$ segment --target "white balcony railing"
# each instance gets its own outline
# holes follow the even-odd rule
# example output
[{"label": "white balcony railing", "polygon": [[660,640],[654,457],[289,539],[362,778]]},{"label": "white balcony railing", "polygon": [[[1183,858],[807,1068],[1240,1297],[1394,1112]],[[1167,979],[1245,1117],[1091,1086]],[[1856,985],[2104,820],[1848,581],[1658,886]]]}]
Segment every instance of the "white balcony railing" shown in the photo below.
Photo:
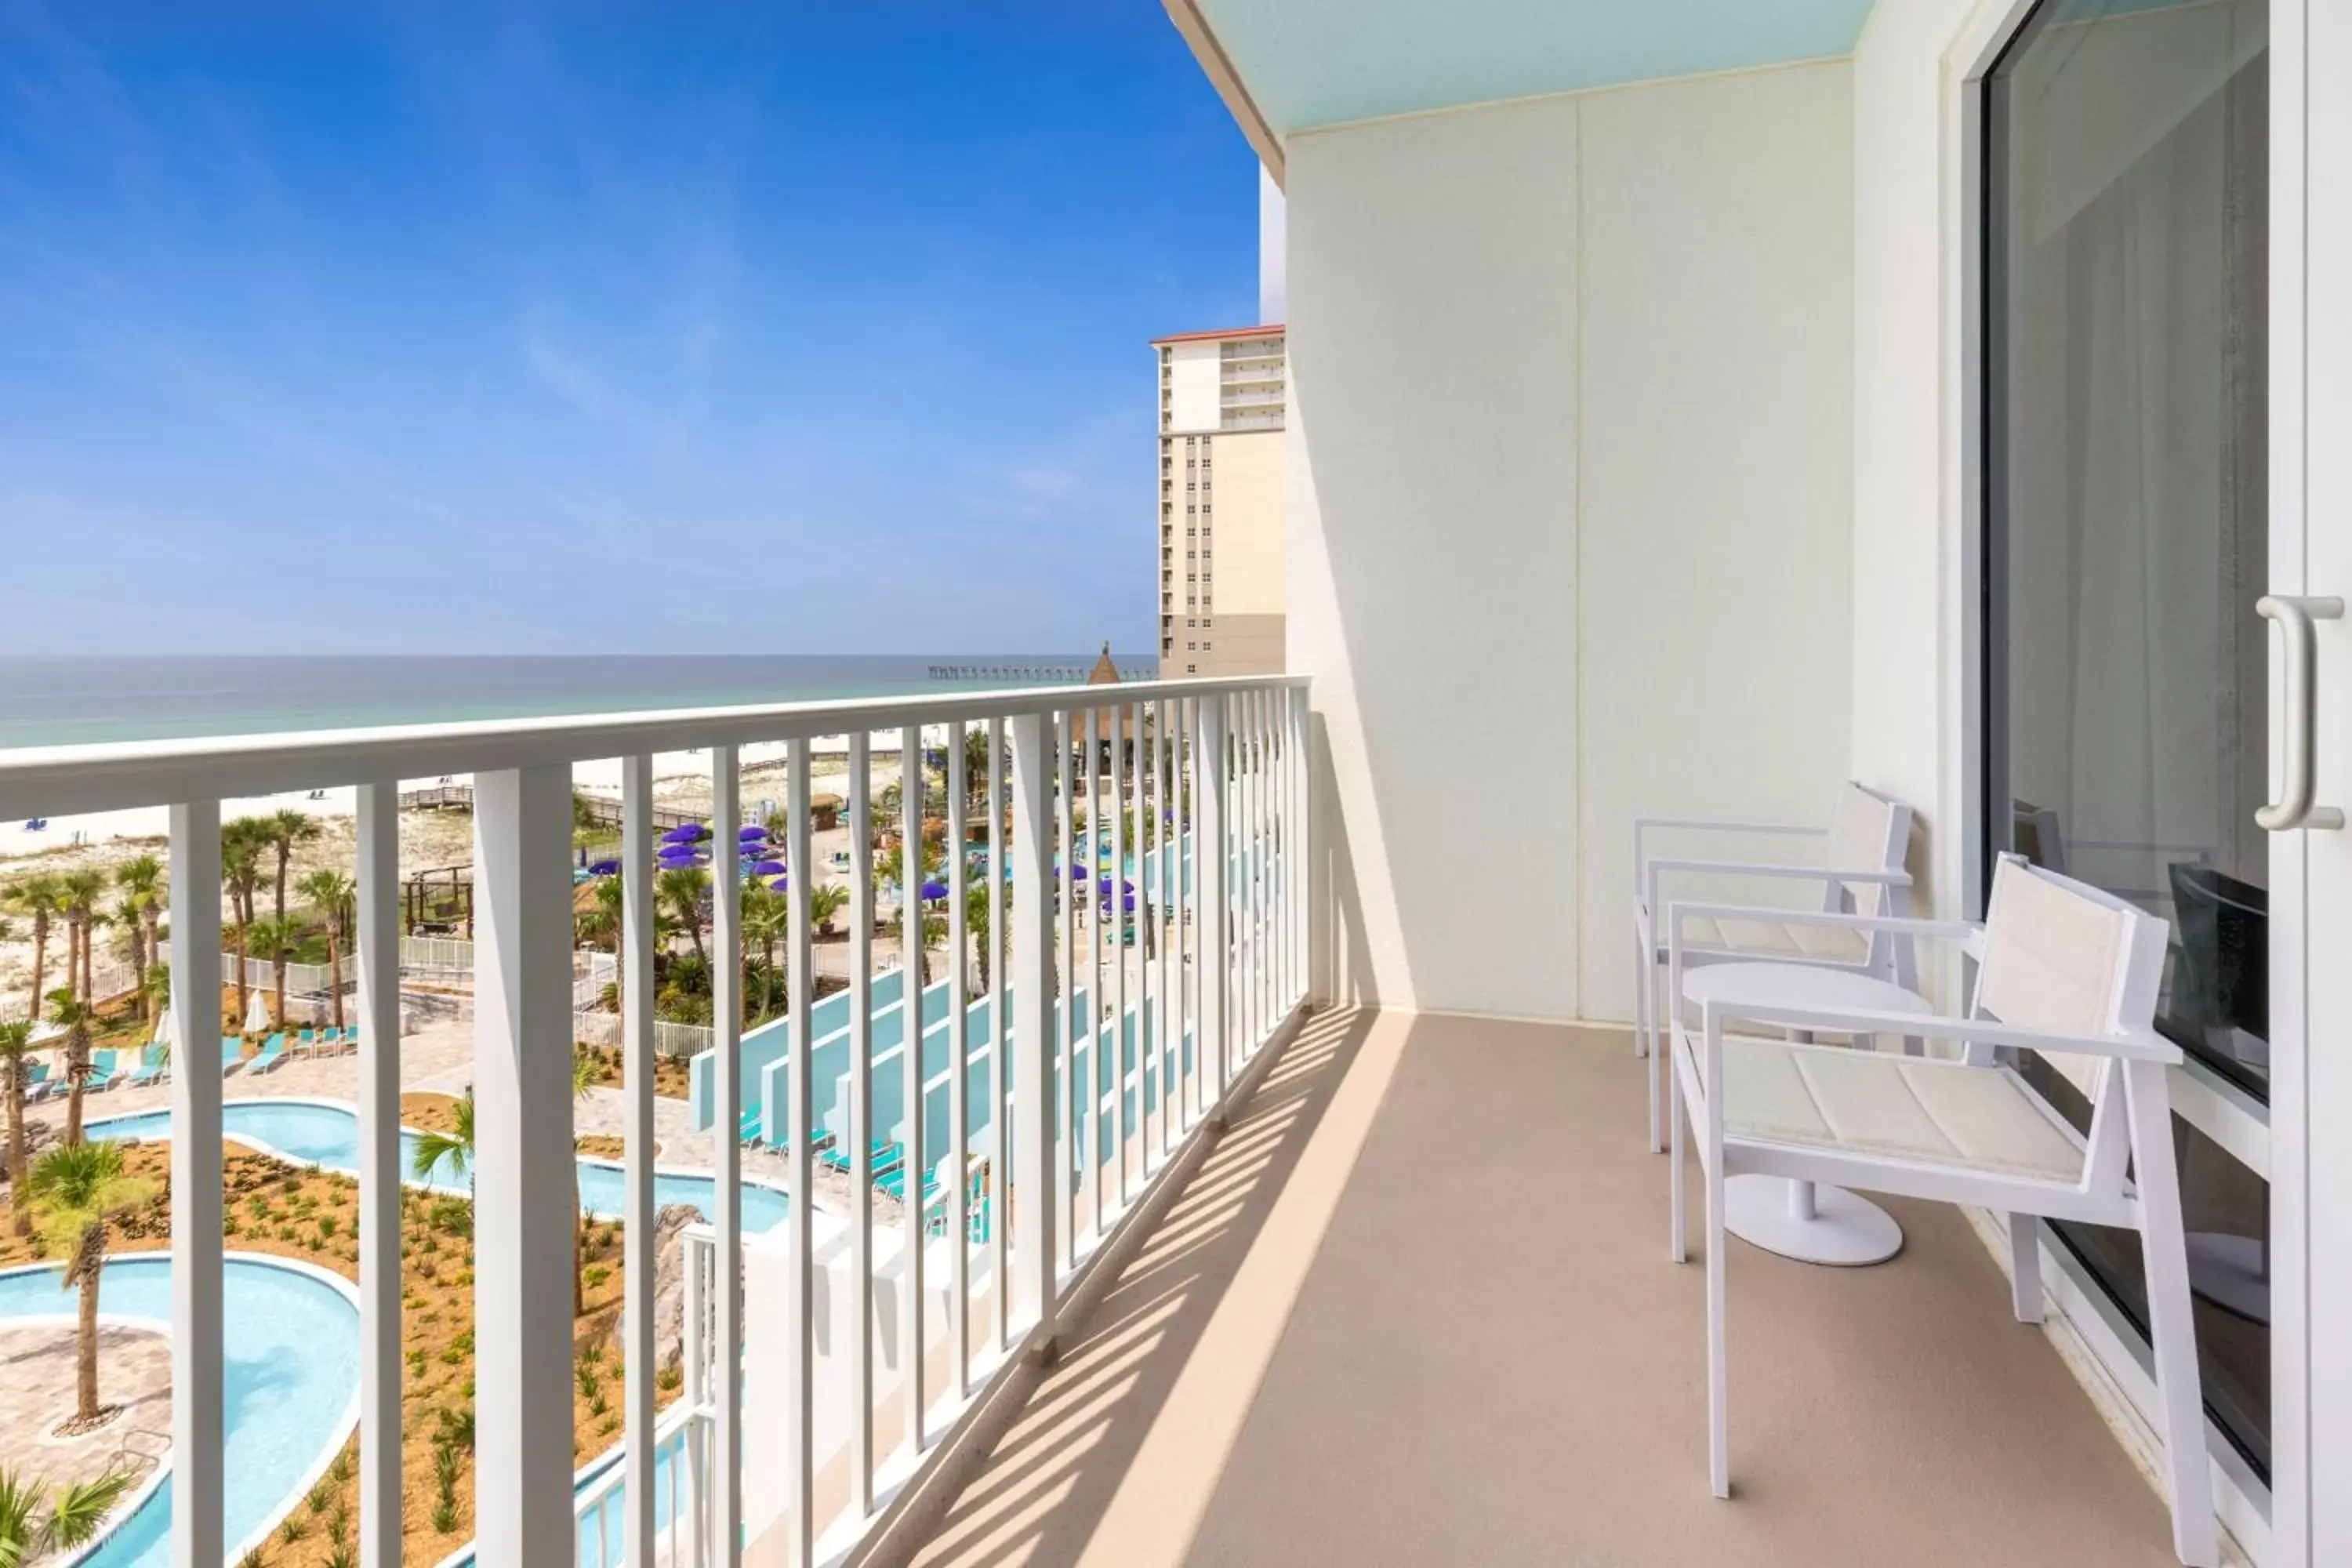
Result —
[{"label": "white balcony railing", "polygon": [[[492,1564],[736,1563],[748,1534],[782,1560],[806,1565],[855,1545],[946,1447],[998,1378],[1055,1341],[1059,1306],[1303,1003],[1308,938],[1305,680],[1184,681],[18,751],[0,757],[0,817],[169,805],[172,973],[212,975],[220,957],[220,801],[356,784],[359,1258],[359,1530],[363,1561],[399,1561],[403,1510],[400,1063],[396,1026],[404,950],[399,937],[401,781],[473,775],[475,937],[473,975],[475,1555]],[[697,1289],[688,1391],[657,1420],[652,876],[624,875],[625,1346],[618,1463],[575,1477],[571,1321],[573,983],[572,763],[622,757],[623,866],[654,866],[653,755],[706,750],[715,821],[738,820],[740,748],[782,742],[788,764],[786,1032],[806,1021],[813,1039],[760,1065],[786,1154],[782,1222],[746,1238],[739,1137],[745,1098],[736,856],[715,856],[714,1026],[708,1071],[709,1256],[732,1260],[738,1289]],[[218,1563],[259,1543],[299,1494],[262,1518],[226,1503],[221,1080],[183,1071],[171,1086],[173,1482],[136,1505],[166,1510],[173,1562]],[[927,906],[949,920],[946,972],[920,989],[874,963],[873,844],[885,827],[919,842],[923,790],[903,789],[899,819],[877,823],[868,748],[941,754],[948,799],[966,799],[967,738],[987,735],[987,856],[948,855],[944,906],[911,900],[899,913],[912,952]],[[826,1036],[813,994],[811,742],[845,734],[849,904],[845,1023]],[[814,1205],[820,1097],[849,1194],[835,1214]],[[206,1060],[218,1045],[208,1008],[173,1009],[175,1060]],[[971,876],[987,876],[983,984],[964,898]],[[877,1217],[897,1165],[905,1202],[887,1232]],[[760,1496],[746,1507],[748,1449],[761,1454]],[[754,1287],[782,1310],[746,1311]]]}]

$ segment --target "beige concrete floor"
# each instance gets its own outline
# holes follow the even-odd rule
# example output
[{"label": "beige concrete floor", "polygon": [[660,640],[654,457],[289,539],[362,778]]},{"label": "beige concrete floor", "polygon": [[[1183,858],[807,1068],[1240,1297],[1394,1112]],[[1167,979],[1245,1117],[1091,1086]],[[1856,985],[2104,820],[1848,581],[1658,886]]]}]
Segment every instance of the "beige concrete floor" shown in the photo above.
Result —
[{"label": "beige concrete floor", "polygon": [[939,1564],[1550,1563],[1603,1565],[2157,1565],[2171,1562],[2164,1508],[2038,1330],[2013,1321],[2002,1276],[1955,1209],[1894,1201],[1909,1245],[1893,1263],[1865,1271],[1813,1268],[1732,1242],[1728,1282],[1733,1500],[1707,1495],[1699,1227],[1687,1267],[1666,1261],[1666,1166],[1643,1148],[1641,1068],[1623,1033],[1394,1015],[1337,1014],[1312,1021],[1147,1241],[945,1519],[919,1561]]}]

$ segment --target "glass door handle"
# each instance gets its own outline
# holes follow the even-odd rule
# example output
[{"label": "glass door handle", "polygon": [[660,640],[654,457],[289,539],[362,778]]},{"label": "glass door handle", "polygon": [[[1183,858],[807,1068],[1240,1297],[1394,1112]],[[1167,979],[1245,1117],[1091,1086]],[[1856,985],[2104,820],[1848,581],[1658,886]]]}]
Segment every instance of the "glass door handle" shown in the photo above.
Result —
[{"label": "glass door handle", "polygon": [[2335,596],[2266,595],[2256,602],[2256,614],[2277,624],[2283,636],[2284,716],[2281,798],[2255,811],[2257,825],[2274,833],[2304,828],[2342,828],[2345,819],[2341,809],[2313,805],[2314,773],[2313,738],[2315,721],[2315,658],[2314,620],[2342,618],[2346,601]]}]

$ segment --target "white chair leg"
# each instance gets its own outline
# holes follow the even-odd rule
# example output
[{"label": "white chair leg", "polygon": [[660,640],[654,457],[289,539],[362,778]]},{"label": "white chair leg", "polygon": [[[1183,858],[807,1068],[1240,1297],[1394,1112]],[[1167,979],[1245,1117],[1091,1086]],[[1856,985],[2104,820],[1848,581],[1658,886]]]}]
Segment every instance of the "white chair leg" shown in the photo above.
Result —
[{"label": "white chair leg", "polygon": [[1654,963],[1648,949],[1643,923],[1637,916],[1633,922],[1633,940],[1636,962],[1635,970],[1637,987],[1634,1040],[1637,1058],[1646,1058],[1652,1054],[1649,1023],[1649,997]]},{"label": "white chair leg", "polygon": [[2043,1321],[2044,1313],[2040,1268],[2039,1225],[2035,1215],[2013,1213],[2008,1215],[2013,1307],[2014,1315],[2020,1323],[2037,1324]]},{"label": "white chair leg", "polygon": [[2150,1334],[2166,1448],[2165,1464],[2171,1502],[2176,1555],[2189,1568],[2218,1568],[2219,1550],[2203,1418],[2167,1086],[2162,1064],[2138,1061],[2125,1064],[2132,1133],[2134,1173],[2139,1186],[2142,1237],[2149,1307]]},{"label": "white chair leg", "polygon": [[1670,1180],[1670,1260],[1677,1265],[1686,1262],[1686,1206],[1684,1143],[1684,1118],[1677,1079],[1669,1062],[1667,1075]]},{"label": "white chair leg", "polygon": [[1726,1352],[1726,1243],[1723,1183],[1720,1151],[1715,1151],[1706,1172],[1706,1244],[1710,1483],[1714,1497],[1729,1498],[1727,1444],[1727,1401]]}]

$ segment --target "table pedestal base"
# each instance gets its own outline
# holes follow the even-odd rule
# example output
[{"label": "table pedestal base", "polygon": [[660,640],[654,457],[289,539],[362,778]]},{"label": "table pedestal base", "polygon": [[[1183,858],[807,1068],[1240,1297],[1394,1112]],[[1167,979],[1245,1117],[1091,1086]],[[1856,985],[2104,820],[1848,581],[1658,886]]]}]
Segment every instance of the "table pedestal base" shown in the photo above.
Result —
[{"label": "table pedestal base", "polygon": [[1759,1247],[1796,1260],[1832,1266],[1856,1267],[1885,1262],[1900,1251],[1904,1239],[1898,1225],[1882,1207],[1844,1189],[1759,1174],[1732,1175],[1725,1184],[1726,1224],[1728,1232]]}]

